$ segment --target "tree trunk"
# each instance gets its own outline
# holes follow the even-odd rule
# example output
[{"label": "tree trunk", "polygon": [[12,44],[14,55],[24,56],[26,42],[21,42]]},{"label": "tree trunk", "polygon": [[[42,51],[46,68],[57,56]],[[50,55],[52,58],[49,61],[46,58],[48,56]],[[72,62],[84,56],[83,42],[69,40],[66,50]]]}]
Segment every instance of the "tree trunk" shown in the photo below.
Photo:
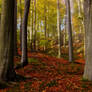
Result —
[{"label": "tree trunk", "polygon": [[[85,25],[86,39],[86,43],[87,41],[86,45],[87,49],[86,47],[86,54],[87,54],[86,58],[86,62],[84,72],[84,77],[83,75],[84,79],[87,79],[92,81],[92,0],[85,0],[84,3],[84,7],[85,11],[84,9],[85,17]],[[87,12],[86,10],[87,8]],[[89,16],[89,20],[88,18]]]},{"label": "tree trunk", "polygon": [[[81,15],[82,11],[81,4],[81,0],[78,0],[78,15],[80,19],[82,17],[82,13]],[[78,38],[80,41],[81,43],[83,41],[82,37],[83,39],[82,34],[83,36],[82,30],[82,26],[80,24],[79,28],[80,34],[79,32]],[[82,20],[80,20],[80,21],[82,25]]]},{"label": "tree trunk", "polygon": [[28,16],[30,5],[30,0],[25,0],[25,6],[24,15],[22,27],[22,53],[21,62],[23,65],[23,66],[27,64],[28,64],[27,55],[27,28]]},{"label": "tree trunk", "polygon": [[64,26],[65,24],[64,33],[64,37],[63,41],[64,39],[63,43],[65,48],[66,48],[66,38],[67,32],[66,34],[67,25],[66,27],[67,22],[66,24],[67,20],[67,15],[66,17],[67,12],[65,12],[65,21]]},{"label": "tree trunk", "polygon": [[14,66],[13,58],[14,54],[13,51],[14,41],[13,43],[14,39],[14,0],[3,0],[2,3],[2,11],[1,20],[1,24],[0,39],[0,81],[11,80],[15,77]]},{"label": "tree trunk", "polygon": [[34,27],[33,25],[34,29],[34,35],[33,46],[35,52],[36,50],[36,0],[34,0]]},{"label": "tree trunk", "polygon": [[60,4],[59,0],[57,0],[57,25],[58,37],[58,58],[62,57],[61,56],[61,36],[60,23],[60,11],[59,2]]},{"label": "tree trunk", "polygon": [[73,60],[73,49],[72,36],[72,31],[71,18],[71,13],[70,4],[70,0],[66,0],[66,4],[67,14],[67,25],[69,38],[69,62],[72,62]]},{"label": "tree trunk", "polygon": [[15,0],[15,1],[14,14],[14,54],[15,56],[18,55],[17,48],[17,1]]},{"label": "tree trunk", "polygon": [[85,0],[84,3],[84,21],[85,33],[85,59],[87,59],[87,53],[88,41],[88,34],[89,22],[90,10],[89,12],[90,8],[90,0]]},{"label": "tree trunk", "polygon": [[[44,5],[44,29],[45,33],[44,31],[45,41],[47,40],[47,22],[46,11],[47,13],[46,5]],[[46,44],[45,42],[44,51],[46,50]],[[45,1],[45,3],[46,3],[46,2]]]},{"label": "tree trunk", "polygon": [[20,20],[21,18],[20,25],[20,50],[22,50],[22,4],[21,0],[20,1]]},{"label": "tree trunk", "polygon": [[33,51],[33,23],[34,25],[33,20],[33,0],[31,0],[31,5],[32,9],[31,12],[32,10],[31,15],[32,13],[31,24],[32,24],[31,29],[32,33],[31,31],[31,51]]}]

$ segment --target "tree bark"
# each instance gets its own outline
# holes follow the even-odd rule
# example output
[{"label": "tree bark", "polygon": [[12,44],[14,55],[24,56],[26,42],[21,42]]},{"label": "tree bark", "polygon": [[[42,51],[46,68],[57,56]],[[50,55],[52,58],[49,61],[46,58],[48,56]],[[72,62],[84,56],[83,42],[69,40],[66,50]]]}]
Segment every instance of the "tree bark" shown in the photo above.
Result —
[{"label": "tree bark", "polygon": [[24,15],[22,27],[22,53],[21,62],[23,65],[23,66],[27,64],[28,64],[27,55],[27,28],[28,16],[30,5],[30,0],[25,0],[25,6]]},{"label": "tree bark", "polygon": [[[86,56],[87,54],[86,58],[86,62],[84,72],[83,78],[86,79],[91,80],[92,82],[92,0],[85,0],[84,3],[84,8],[85,10],[84,11],[85,15],[85,19],[84,17],[85,21],[85,27],[86,37],[85,35],[86,39],[86,43],[87,41],[86,45],[87,49],[86,47]],[[87,10],[87,11],[86,12],[86,10]],[[89,17],[89,18],[88,19],[88,17]]]},{"label": "tree bark", "polygon": [[63,41],[64,39],[63,43],[65,48],[66,48],[66,38],[67,32],[66,31],[67,27],[66,23],[67,25],[67,12],[65,12],[65,20],[64,27],[65,25],[64,32],[64,37]]},{"label": "tree bark", "polygon": [[73,60],[73,48],[72,35],[72,31],[71,18],[71,13],[70,4],[70,0],[66,0],[66,4],[67,14],[67,25],[68,31],[69,43],[69,62],[72,62]]},{"label": "tree bark", "polygon": [[33,46],[35,52],[36,50],[36,0],[34,0],[34,27],[33,25],[34,29],[34,35]]},{"label": "tree bark", "polygon": [[57,25],[58,37],[58,58],[62,57],[61,56],[61,36],[60,23],[60,11],[59,2],[60,4],[59,0],[57,0]]},{"label": "tree bark", "polygon": [[2,3],[2,9],[1,20],[1,24],[0,39],[0,81],[10,80],[14,79],[15,75],[14,68],[13,69],[14,65],[13,58],[14,54],[13,51],[14,51],[13,47],[14,45],[14,41],[13,43],[14,39],[14,0],[3,0]]},{"label": "tree bark", "polygon": [[[45,33],[44,31],[45,41],[47,40],[47,22],[46,11],[47,13],[46,5],[44,5],[44,29]],[[46,44],[45,42],[44,51],[46,50]],[[46,2],[45,1],[45,3],[46,3]]]},{"label": "tree bark", "polygon": [[33,17],[34,13],[33,15],[33,0],[31,0],[31,4],[32,10],[31,15],[32,13],[31,24],[32,24],[31,29],[32,33],[31,31],[31,51],[33,51],[33,23],[34,25],[33,21],[34,23]]},{"label": "tree bark", "polygon": [[17,0],[13,0],[15,1],[14,14],[14,54],[15,56],[18,55],[17,48]]},{"label": "tree bark", "polygon": [[22,50],[22,4],[21,0],[20,1],[20,20],[21,18],[20,25],[20,50]]},{"label": "tree bark", "polygon": [[84,0],[84,21],[85,33],[85,59],[87,59],[87,52],[88,40],[88,34],[89,22],[90,10],[89,12],[90,8],[90,0]]}]

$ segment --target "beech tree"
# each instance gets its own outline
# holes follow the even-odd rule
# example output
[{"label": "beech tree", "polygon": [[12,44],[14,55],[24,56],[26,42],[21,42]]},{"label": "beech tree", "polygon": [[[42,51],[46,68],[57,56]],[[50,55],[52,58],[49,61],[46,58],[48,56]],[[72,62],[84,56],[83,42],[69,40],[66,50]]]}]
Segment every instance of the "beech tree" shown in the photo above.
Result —
[{"label": "beech tree", "polygon": [[71,11],[70,4],[70,0],[66,0],[65,2],[66,2],[67,16],[67,25],[68,35],[69,41],[68,39],[69,43],[69,61],[72,62],[73,60],[73,49],[72,36],[72,31],[71,18]]},{"label": "beech tree", "polygon": [[14,12],[14,55],[17,55],[18,54],[17,49],[17,0],[13,0],[15,1]]},{"label": "beech tree", "polygon": [[32,52],[33,50],[33,23],[34,25],[33,21],[34,23],[33,16],[34,18],[33,14],[34,16],[33,12],[34,14],[33,9],[33,0],[31,0],[31,46],[30,47]]},{"label": "beech tree", "polygon": [[36,32],[37,34],[36,29],[36,0],[34,0],[34,19],[33,30],[34,28],[33,32],[34,30],[33,35],[34,35],[33,46],[34,52],[36,49]]},{"label": "beech tree", "polygon": [[14,40],[13,42],[14,36],[14,7],[15,3],[14,5],[14,0],[3,0],[2,3],[2,10],[1,19],[1,23],[0,38],[0,81],[10,80],[14,78],[15,77],[15,73],[13,67],[14,67],[13,60],[13,56],[14,56],[13,52]]},{"label": "beech tree", "polygon": [[[44,1],[45,5],[44,3],[44,31],[45,41],[47,40],[47,15],[46,17],[47,13],[47,8],[46,1]],[[47,47],[46,48],[46,43],[45,43],[44,50],[45,51]]]},{"label": "beech tree", "polygon": [[19,0],[20,4],[20,20],[21,18],[20,25],[20,48],[22,51],[22,2],[23,1]]},{"label": "beech tree", "polygon": [[61,55],[61,36],[60,23],[60,9],[59,2],[60,4],[59,0],[57,0],[57,25],[58,37],[58,56],[60,59]]},{"label": "beech tree", "polygon": [[30,5],[30,0],[25,0],[25,5],[24,14],[22,28],[22,53],[21,62],[23,65],[23,66],[27,64],[28,64],[27,55],[27,28],[28,16]]},{"label": "beech tree", "polygon": [[84,13],[85,17],[84,20],[85,18],[85,32],[86,36],[85,34],[86,39],[85,43],[86,47],[86,51],[85,49],[86,53],[86,62],[84,72],[83,78],[86,79],[91,80],[92,82],[92,0],[84,0],[84,11],[85,15]]}]

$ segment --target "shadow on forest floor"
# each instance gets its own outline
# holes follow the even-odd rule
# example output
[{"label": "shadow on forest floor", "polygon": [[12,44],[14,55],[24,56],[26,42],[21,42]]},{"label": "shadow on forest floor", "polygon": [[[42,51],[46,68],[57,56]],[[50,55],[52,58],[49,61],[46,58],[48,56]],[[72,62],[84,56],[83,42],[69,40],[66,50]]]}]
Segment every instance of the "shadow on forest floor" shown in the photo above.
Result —
[{"label": "shadow on forest floor", "polygon": [[[31,77],[27,77],[17,74],[16,75],[14,81],[2,82],[1,82],[0,86],[0,90],[1,90],[6,89],[15,85],[19,83],[19,82],[28,81],[26,80],[31,80],[32,78]],[[0,91],[0,92],[1,92],[2,91]]]},{"label": "shadow on forest floor", "polygon": [[8,87],[8,84],[4,83],[0,83],[0,89],[4,89]]},{"label": "shadow on forest floor", "polygon": [[33,79],[31,77],[27,77],[17,74],[16,75],[15,82],[19,82],[28,80]]}]

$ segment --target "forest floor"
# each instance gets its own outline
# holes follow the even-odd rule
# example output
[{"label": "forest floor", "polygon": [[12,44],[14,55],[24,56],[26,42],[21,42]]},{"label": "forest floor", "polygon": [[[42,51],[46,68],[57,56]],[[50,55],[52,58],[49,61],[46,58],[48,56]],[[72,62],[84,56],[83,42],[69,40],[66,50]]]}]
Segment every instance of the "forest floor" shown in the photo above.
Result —
[{"label": "forest floor", "polygon": [[[86,80],[82,79],[84,68],[84,63],[85,63],[83,59],[76,60],[76,62],[74,63],[70,63],[66,60],[62,58],[60,59],[53,57],[47,55],[42,53],[28,53],[28,60],[29,64],[23,68],[16,70],[16,73],[22,77],[17,81],[8,83],[9,86],[7,88],[1,89],[0,88],[0,92],[92,92],[92,82],[90,82]],[[20,61],[20,57],[16,57],[15,59],[15,63],[18,64]]]}]

